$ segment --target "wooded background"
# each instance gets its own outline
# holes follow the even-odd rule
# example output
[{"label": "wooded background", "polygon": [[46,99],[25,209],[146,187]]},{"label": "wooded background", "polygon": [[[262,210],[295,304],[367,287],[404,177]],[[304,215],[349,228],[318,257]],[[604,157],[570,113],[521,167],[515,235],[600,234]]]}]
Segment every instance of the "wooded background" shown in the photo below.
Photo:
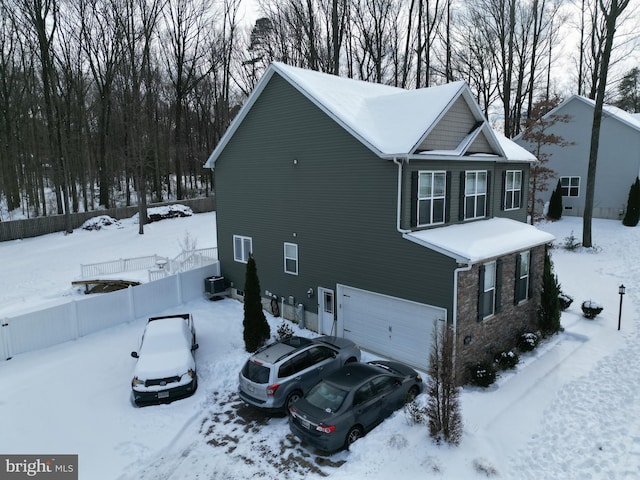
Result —
[{"label": "wooded background", "polygon": [[[156,202],[210,195],[213,175],[201,167],[268,65],[274,60],[338,75],[407,88],[422,88],[458,79],[468,82],[485,114],[510,138],[519,133],[539,103],[576,93],[595,98],[606,34],[606,14],[611,0],[256,0],[249,10],[258,14],[248,22],[242,0],[0,0],[0,201],[8,212],[19,210],[24,216],[41,216],[135,204],[139,200]],[[638,60],[639,7],[635,4],[618,20],[607,99],[631,111],[640,111]],[[562,64],[562,83],[551,73]],[[575,50],[567,54],[567,45],[575,41]],[[615,72],[617,60],[628,61]]]}]

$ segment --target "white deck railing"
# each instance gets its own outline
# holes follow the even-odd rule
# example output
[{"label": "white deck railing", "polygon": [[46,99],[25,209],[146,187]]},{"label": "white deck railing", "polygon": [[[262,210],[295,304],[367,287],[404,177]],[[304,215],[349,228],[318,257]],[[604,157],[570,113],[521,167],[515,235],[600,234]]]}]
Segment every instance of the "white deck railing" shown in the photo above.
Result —
[{"label": "white deck railing", "polygon": [[211,247],[202,249],[183,251],[176,258],[172,259],[156,255],[116,260],[92,264],[81,265],[81,279],[96,278],[105,275],[111,275],[126,272],[138,271],[148,269],[149,271],[149,281],[160,279],[170,275],[215,263],[217,260],[217,247]]}]

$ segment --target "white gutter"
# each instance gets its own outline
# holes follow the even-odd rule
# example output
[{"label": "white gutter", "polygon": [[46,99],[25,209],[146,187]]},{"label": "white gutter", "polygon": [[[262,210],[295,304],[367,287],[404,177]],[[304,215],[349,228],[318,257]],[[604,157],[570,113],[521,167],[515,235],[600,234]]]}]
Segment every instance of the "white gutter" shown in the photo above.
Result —
[{"label": "white gutter", "polygon": [[401,204],[402,182],[402,171],[403,159],[398,160],[398,158],[394,156],[392,160],[398,166],[397,189],[397,211],[396,228],[399,233],[404,234],[412,231],[410,230],[401,229],[400,225],[401,221]]},{"label": "white gutter", "polygon": [[457,317],[458,285],[458,277],[459,273],[464,272],[471,270],[473,265],[469,263],[464,266],[456,268],[454,271],[454,287],[453,306],[452,310],[453,322],[453,369],[455,375],[456,360],[457,330]]}]

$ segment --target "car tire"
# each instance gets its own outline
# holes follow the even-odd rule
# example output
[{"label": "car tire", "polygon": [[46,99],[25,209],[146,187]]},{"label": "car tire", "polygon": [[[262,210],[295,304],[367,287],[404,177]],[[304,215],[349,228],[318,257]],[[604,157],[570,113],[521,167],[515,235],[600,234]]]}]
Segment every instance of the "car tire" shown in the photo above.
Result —
[{"label": "car tire", "polygon": [[406,403],[412,402],[419,395],[420,391],[419,387],[417,385],[413,385],[409,390],[407,394]]},{"label": "car tire", "polygon": [[351,428],[347,434],[344,445],[346,449],[349,449],[351,445],[357,441],[357,440],[363,436],[363,431],[361,427],[356,425]]},{"label": "car tire", "polygon": [[298,390],[294,390],[294,391],[290,393],[287,397],[284,405],[284,409],[286,414],[289,415],[289,409],[292,404],[296,401],[302,398],[302,392]]}]

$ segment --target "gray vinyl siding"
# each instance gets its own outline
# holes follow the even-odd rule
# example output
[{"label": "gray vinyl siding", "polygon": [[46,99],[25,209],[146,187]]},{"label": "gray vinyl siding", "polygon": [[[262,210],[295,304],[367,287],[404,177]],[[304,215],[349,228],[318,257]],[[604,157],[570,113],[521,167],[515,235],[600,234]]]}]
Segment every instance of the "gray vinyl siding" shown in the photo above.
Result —
[{"label": "gray vinyl siding", "polygon": [[454,103],[444,116],[417,149],[418,151],[427,150],[455,150],[458,146],[464,137],[468,135],[477,122],[462,95]]},{"label": "gray vinyl siding", "polygon": [[[470,161],[412,161],[403,167],[403,181],[401,227],[406,230],[412,229],[416,222],[412,217],[414,210],[411,205],[415,198],[412,183],[412,173],[423,170],[448,172],[448,181],[446,207],[449,211],[444,217],[449,219],[447,225],[466,222],[460,218],[461,202],[464,190],[464,184],[461,179],[461,174],[468,170],[486,170],[490,175],[489,193],[487,218],[500,217],[526,222],[527,216],[528,171],[530,166],[526,163],[502,163]],[[507,170],[523,170],[523,197],[520,209],[504,211],[503,206],[504,197],[503,188],[503,173]],[[439,225],[429,228],[438,228],[443,226]]]},{"label": "gray vinyl siding", "polygon": [[[640,169],[640,131],[636,130],[604,111],[602,121],[597,164],[593,214],[597,218],[619,219],[626,206],[629,190]],[[555,177],[549,181],[547,191],[537,195],[545,202],[549,200],[559,178],[565,176],[580,177],[580,193],[578,197],[563,197],[563,214],[582,216],[584,211],[592,122],[594,110],[592,106],[575,97],[555,112],[559,115],[569,115],[570,119],[568,123],[559,122],[548,128],[548,132],[559,136],[573,144],[562,147],[554,145],[543,146],[543,153],[550,155],[546,166],[555,171]],[[533,148],[519,137],[515,142],[529,149]]]},{"label": "gray vinyl siding", "polygon": [[[253,250],[262,291],[268,290],[278,296],[293,297],[309,311],[317,312],[317,287],[335,288],[338,283],[451,309],[454,261],[449,258],[403,239],[396,229],[397,167],[393,162],[380,159],[306,98],[276,74],[270,80],[215,164],[218,247],[222,274],[241,291],[244,285],[245,265],[233,261],[233,234],[253,238]],[[298,244],[299,275],[284,274],[283,247],[285,242]],[[310,287],[315,295],[309,299],[306,294]]]}]

